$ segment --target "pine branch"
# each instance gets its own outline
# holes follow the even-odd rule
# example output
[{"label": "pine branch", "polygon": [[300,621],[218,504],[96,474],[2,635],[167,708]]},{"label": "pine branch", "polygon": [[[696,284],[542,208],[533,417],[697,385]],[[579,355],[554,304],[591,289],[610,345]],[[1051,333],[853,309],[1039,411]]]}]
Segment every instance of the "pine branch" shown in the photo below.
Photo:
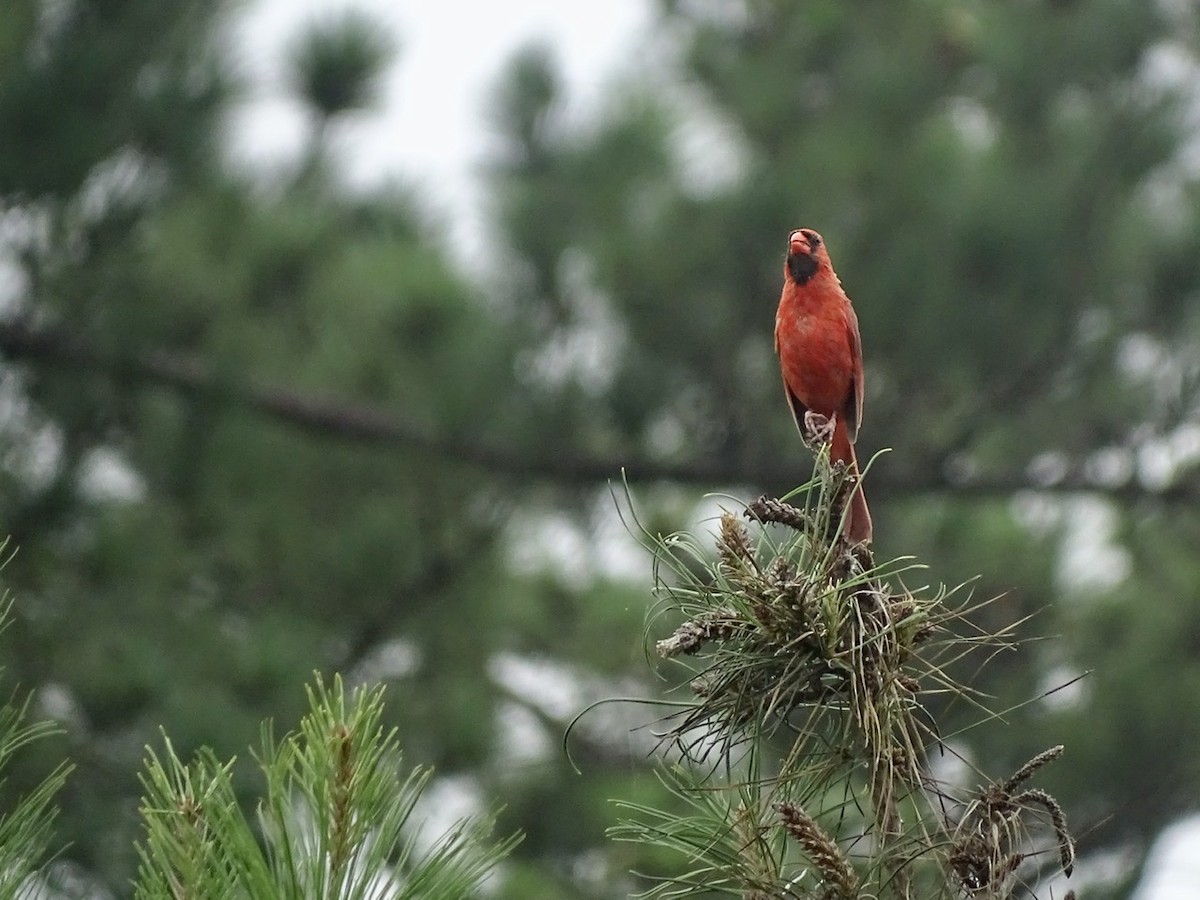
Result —
[{"label": "pine branch", "polygon": [[[58,813],[54,800],[64,786],[74,766],[61,762],[48,776],[29,792],[17,800],[0,818],[0,897],[40,897],[39,889],[41,865],[50,855],[54,823]],[[14,753],[23,747],[40,741],[59,732],[58,726],[46,721],[28,722],[28,701],[17,703],[11,699],[0,706],[0,772],[8,766]]]},{"label": "pine branch", "polygon": [[317,896],[359,900],[383,896],[416,900],[475,895],[483,878],[517,844],[517,836],[493,841],[494,816],[484,815],[460,821],[425,848],[418,844],[417,804],[432,772],[418,767],[405,771],[395,732],[382,729],[382,689],[346,691],[338,677],[328,689],[319,677],[309,691],[309,710],[298,731],[277,742],[266,723],[258,759],[267,787],[259,806],[259,829],[254,828],[236,803],[231,776],[233,761],[222,763],[206,748],[190,763],[182,762],[165,736],[162,756],[150,750],[143,778],[145,835],[138,848],[141,860],[136,890],[138,900],[182,900],[186,898],[276,898],[296,900]]},{"label": "pine branch", "polygon": [[[58,764],[43,780],[27,793],[17,798],[0,817],[0,897],[33,898],[42,896],[42,865],[51,855],[54,823],[58,814],[55,798],[65,785],[74,766],[64,762]],[[29,721],[29,700],[11,697],[0,706],[0,774],[6,770],[16,753],[61,731],[52,721]],[[5,596],[0,598],[0,630],[7,626],[10,616],[11,604]],[[5,554],[8,538],[0,540],[0,568],[10,558]]]},{"label": "pine branch", "polygon": [[[724,484],[778,485],[794,482],[795,464],[779,457],[733,458],[711,455],[676,461],[657,460],[637,451],[597,454],[582,448],[557,448],[551,453],[525,447],[509,447],[429,432],[406,421],[393,410],[248,379],[237,381],[218,376],[196,356],[159,351],[119,354],[104,351],[71,330],[10,321],[0,324],[0,351],[13,360],[34,360],[63,368],[175,390],[187,396],[215,399],[247,408],[309,433],[355,442],[374,443],[404,448],[504,475],[545,479],[572,484],[606,483],[623,471],[631,482],[662,481],[701,485]],[[1026,490],[1065,494],[1091,493],[1129,504],[1150,498],[1166,504],[1194,504],[1200,501],[1200,479],[1182,480],[1164,489],[1150,489],[1133,480],[1117,485],[1094,481],[1078,471],[1046,484],[1021,471],[998,472],[951,479],[936,458],[906,474],[884,471],[872,478],[872,497],[885,498],[953,493],[956,498],[991,499]]]},{"label": "pine branch", "polygon": [[641,539],[655,554],[657,603],[651,617],[683,618],[672,635],[656,643],[660,655],[685,668],[679,689],[690,691],[692,702],[675,701],[657,727],[678,762],[666,782],[687,808],[681,813],[621,803],[629,817],[610,832],[614,838],[673,850],[687,857],[686,871],[653,876],[645,897],[695,897],[713,891],[744,897],[907,900],[957,897],[1008,898],[1048,841],[1057,849],[1062,871],[1070,875],[1076,852],[1063,809],[1048,792],[1025,784],[1063,752],[1062,746],[1043,751],[1007,778],[994,780],[972,793],[935,782],[927,757],[942,744],[930,700],[955,697],[980,706],[980,699],[950,674],[966,655],[1012,646],[1011,626],[989,634],[963,625],[982,604],[955,600],[953,591],[908,590],[901,576],[917,567],[909,558],[876,564],[867,548],[850,545],[842,535],[845,499],[854,481],[820,446],[813,479],[786,499],[759,498],[738,515],[725,511],[711,554],[704,541],[683,533],[664,537],[641,530]]}]

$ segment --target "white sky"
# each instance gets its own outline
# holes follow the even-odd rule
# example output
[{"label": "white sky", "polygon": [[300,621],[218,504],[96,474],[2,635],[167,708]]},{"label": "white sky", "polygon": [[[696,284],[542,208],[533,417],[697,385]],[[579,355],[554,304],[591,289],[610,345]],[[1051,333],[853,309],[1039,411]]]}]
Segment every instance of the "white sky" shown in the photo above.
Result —
[{"label": "white sky", "polygon": [[[607,0],[603,3],[575,3],[564,0],[514,0],[464,5],[426,0],[254,0],[242,16],[236,30],[239,60],[252,85],[250,94],[231,124],[231,151],[243,164],[265,168],[294,157],[306,132],[300,108],[291,101],[279,67],[283,48],[305,22],[351,6],[371,12],[392,29],[401,49],[386,79],[381,112],[350,121],[336,137],[349,182],[365,186],[396,177],[418,183],[434,209],[447,215],[452,235],[472,245],[479,239],[483,218],[475,175],[487,154],[488,134],[484,103],[504,64],[516,49],[533,40],[545,40],[556,49],[571,102],[585,113],[608,78],[635,64],[635,48],[647,49],[643,35],[652,15],[650,0]],[[1157,847],[1136,900],[1175,900],[1199,896],[1195,860],[1200,842],[1200,819],[1191,819],[1168,832]]]},{"label": "white sky", "polygon": [[465,4],[420,0],[257,0],[248,6],[236,29],[239,63],[252,84],[249,98],[231,124],[231,145],[235,158],[255,167],[266,166],[295,154],[306,132],[300,107],[291,100],[279,66],[285,46],[304,24],[350,7],[369,11],[394,32],[400,47],[396,62],[386,78],[382,110],[347,122],[336,138],[348,180],[361,186],[398,176],[419,183],[435,211],[448,214],[453,234],[471,240],[480,226],[479,198],[472,177],[487,154],[488,129],[484,102],[512,52],[531,41],[544,39],[555,48],[572,105],[588,108],[608,75],[632,64],[630,52],[651,19],[650,0],[609,0],[595,4],[545,0],[514,0]]}]

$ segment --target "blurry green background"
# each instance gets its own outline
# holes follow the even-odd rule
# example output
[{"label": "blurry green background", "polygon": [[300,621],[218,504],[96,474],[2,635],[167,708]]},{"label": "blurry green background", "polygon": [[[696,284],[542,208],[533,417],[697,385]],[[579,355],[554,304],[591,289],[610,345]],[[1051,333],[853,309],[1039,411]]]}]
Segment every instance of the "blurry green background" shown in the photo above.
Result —
[{"label": "blurry green background", "polygon": [[969,580],[1000,623],[1037,613],[1022,634],[1054,636],[997,659],[977,682],[1002,710],[1090,671],[1091,675],[955,742],[984,771],[1006,772],[1046,745],[1066,743],[1067,756],[1043,774],[1078,833],[1087,898],[1131,896],[1155,838],[1200,804],[1200,16],[1193,4],[1139,0],[650,2],[650,27],[589,117],[574,116],[560,58],[540,45],[515,54],[479,109],[492,138],[479,157],[487,246],[463,254],[419,180],[361,189],[344,177],[337,124],[372,113],[381,75],[406,42],[367,17],[341,14],[300,29],[289,44],[292,91],[307,112],[302,152],[267,172],[230,161],[228,124],[247,87],[233,56],[230,22],[244,7],[211,0],[7,0],[0,30],[0,524],[20,550],[4,571],[17,602],[0,650],[8,677],[66,729],[55,745],[23,758],[7,789],[20,790],[68,753],[79,766],[62,801],[60,883],[67,896],[122,897],[135,860],[137,766],[162,725],[183,755],[201,744],[244,757],[264,716],[288,728],[304,707],[303,685],[313,669],[389,684],[389,709],[411,760],[438,767],[435,815],[503,803],[502,826],[528,834],[495,890],[503,898],[622,898],[640,884],[628,871],[672,864],[605,841],[614,799],[645,800],[657,795],[644,708],[601,708],[571,738],[578,775],[560,749],[565,724],[591,700],[661,692],[643,652],[651,566],[623,535],[609,490],[625,467],[641,514],[655,528],[696,527],[713,489],[747,498],[796,486],[809,470],[784,404],[770,341],[785,233],[800,224],[821,229],[860,317],[868,380],[860,457],[889,446],[869,475],[880,555],[916,554],[935,583]]}]

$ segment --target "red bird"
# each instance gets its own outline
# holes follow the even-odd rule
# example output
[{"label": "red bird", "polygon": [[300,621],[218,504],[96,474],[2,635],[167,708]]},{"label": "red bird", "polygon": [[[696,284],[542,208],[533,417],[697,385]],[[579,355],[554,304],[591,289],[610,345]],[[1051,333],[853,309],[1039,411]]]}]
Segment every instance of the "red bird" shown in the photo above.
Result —
[{"label": "red bird", "polygon": [[[853,444],[861,421],[863,401],[863,370],[861,341],[857,316],[834,271],[823,238],[811,229],[791,231],[784,271],[784,283],[776,318],[775,344],[780,360],[786,395],[798,428],[806,435],[805,416],[810,412],[834,421],[829,458],[844,462],[851,473],[859,472]],[[844,531],[852,544],[872,541],[872,520],[861,486],[854,489]]]}]

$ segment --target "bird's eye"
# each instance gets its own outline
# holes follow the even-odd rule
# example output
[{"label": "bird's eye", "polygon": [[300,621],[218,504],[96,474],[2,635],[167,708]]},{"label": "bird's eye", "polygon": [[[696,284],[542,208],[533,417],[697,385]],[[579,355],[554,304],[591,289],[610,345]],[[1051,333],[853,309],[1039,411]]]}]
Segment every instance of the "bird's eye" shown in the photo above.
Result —
[{"label": "bird's eye", "polygon": [[822,244],[822,239],[817,233],[810,230],[804,230],[802,233],[809,243],[810,249],[815,251]]}]

